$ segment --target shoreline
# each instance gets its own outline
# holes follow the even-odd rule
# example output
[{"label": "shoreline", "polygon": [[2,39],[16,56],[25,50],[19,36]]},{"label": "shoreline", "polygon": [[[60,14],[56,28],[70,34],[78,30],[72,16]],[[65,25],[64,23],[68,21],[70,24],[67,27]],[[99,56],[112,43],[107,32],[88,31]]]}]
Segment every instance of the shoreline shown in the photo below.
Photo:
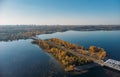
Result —
[{"label": "shoreline", "polygon": [[111,25],[107,26],[103,25],[95,26],[96,25],[86,26],[88,25],[84,26],[68,26],[70,25],[66,26],[65,25],[61,26],[53,26],[55,25],[51,26],[28,26],[22,25],[24,26],[20,25],[22,26],[0,26],[0,41],[6,41],[13,40],[24,39],[28,39],[32,37],[35,37],[36,35],[43,34],[49,34],[59,32],[63,32],[71,30],[74,31],[120,31],[120,27],[119,25],[117,26]]},{"label": "shoreline", "polygon": [[[83,49],[83,47],[73,44],[72,44],[68,42],[66,42],[56,38],[52,38],[54,39],[40,40],[35,40],[31,42],[34,44],[36,44],[40,47],[46,52],[53,56],[54,57],[64,66],[64,70],[68,72],[75,71],[75,70],[78,71],[78,70],[74,68],[79,68],[75,66],[80,66],[85,65],[87,66],[84,66],[84,69],[88,69],[96,66],[93,65],[95,64],[88,65],[86,65],[94,61],[91,57],[91,60],[87,58],[90,58],[86,56],[89,54],[90,56],[90,52],[85,52],[87,51]],[[66,45],[72,45],[69,47],[72,47],[72,50],[71,49],[67,49],[63,47],[64,46],[66,47]],[[78,59],[77,55],[76,57],[75,54],[78,54],[76,53],[81,54]],[[74,46],[76,50],[76,46],[77,47],[77,51],[75,52],[74,50],[73,52],[74,48]],[[63,46],[60,46],[59,47],[60,42],[61,44],[63,43]],[[80,47],[80,51],[81,49],[82,51],[77,52]],[[103,50],[102,48],[102,52],[106,52]],[[104,58],[104,54],[100,54],[103,55]],[[54,44],[57,43],[59,44]],[[75,53],[73,53],[74,51]],[[95,60],[97,60],[96,58]]]}]

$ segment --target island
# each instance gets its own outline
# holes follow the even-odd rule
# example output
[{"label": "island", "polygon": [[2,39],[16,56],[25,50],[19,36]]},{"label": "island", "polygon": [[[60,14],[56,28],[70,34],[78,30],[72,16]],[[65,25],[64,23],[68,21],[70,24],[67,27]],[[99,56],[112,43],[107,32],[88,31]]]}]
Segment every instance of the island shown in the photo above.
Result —
[{"label": "island", "polygon": [[69,72],[70,71],[74,71],[77,66],[79,66],[95,62],[95,63],[102,64],[104,57],[106,57],[106,51],[102,48],[94,46],[91,46],[87,49],[86,49],[82,46],[76,45],[78,44],[73,44],[69,42],[56,38],[50,38],[52,39],[48,39],[42,40],[40,39],[32,41],[33,44],[37,44],[39,46],[45,51],[49,53],[57,59],[63,66],[65,71]]}]

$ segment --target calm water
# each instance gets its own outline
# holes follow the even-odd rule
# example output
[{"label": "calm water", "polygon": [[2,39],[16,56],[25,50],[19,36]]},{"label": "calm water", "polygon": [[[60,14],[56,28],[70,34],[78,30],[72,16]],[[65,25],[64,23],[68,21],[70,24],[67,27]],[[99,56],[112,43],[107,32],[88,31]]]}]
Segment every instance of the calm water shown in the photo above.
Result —
[{"label": "calm water", "polygon": [[70,42],[73,43],[84,46],[86,48],[87,48],[92,45],[96,45],[95,46],[104,48],[107,52],[110,58],[119,60],[120,62],[120,56],[119,58],[120,52],[120,31],[81,31],[83,32],[77,31],[69,31],[65,32],[58,32],[51,34],[45,34],[38,36],[42,39],[55,38],[59,38]]},{"label": "calm water", "polygon": [[[66,75],[63,70],[63,68],[59,65],[61,64],[50,55],[46,53],[40,48],[36,45],[32,44],[31,43],[32,40],[28,39],[29,40],[21,40],[9,42],[0,42],[0,77],[49,77],[47,76],[56,77],[62,77]],[[70,42],[72,43],[76,43],[76,44],[85,46],[87,48],[91,45],[93,45],[104,48],[107,52],[109,55],[109,57],[115,59],[120,60],[120,56],[119,58],[120,53],[119,49],[120,45],[120,31],[90,31],[86,32],[72,31],[69,31],[65,32],[58,32],[51,34],[47,34],[39,35],[39,37],[43,39],[52,38],[56,37]],[[78,75],[73,75],[67,74],[68,77],[74,76],[77,77],[114,77],[118,77],[120,76],[119,72],[110,69],[98,67],[96,68],[91,69],[86,73],[85,73]]]},{"label": "calm water", "polygon": [[[31,44],[31,41],[33,40],[17,40],[19,41],[5,42],[0,42],[0,77],[43,77],[52,76],[54,75],[55,77],[58,76],[58,72],[59,72],[59,76],[63,76],[62,69],[57,61],[58,60],[56,60],[48,54],[44,52],[36,45]],[[52,72],[52,75],[51,74]]]}]

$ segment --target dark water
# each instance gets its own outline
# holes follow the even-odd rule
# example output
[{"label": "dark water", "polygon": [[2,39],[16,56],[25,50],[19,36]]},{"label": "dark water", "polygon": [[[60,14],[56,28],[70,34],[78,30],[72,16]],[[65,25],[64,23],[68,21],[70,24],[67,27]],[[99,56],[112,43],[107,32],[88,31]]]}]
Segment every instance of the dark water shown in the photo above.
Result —
[{"label": "dark water", "polygon": [[[62,69],[57,61],[58,60],[56,60],[48,54],[43,51],[36,45],[31,44],[31,41],[33,40],[17,40],[19,41],[5,42],[0,42],[0,77],[42,77],[53,76],[51,77],[63,76],[63,69]],[[59,76],[58,74],[59,72]]]},{"label": "dark water", "polygon": [[[72,77],[120,77],[120,72],[119,72],[106,68],[97,67],[89,70],[88,72],[82,74],[76,75],[68,74],[64,73],[62,66],[59,65],[61,64],[50,55],[46,53],[40,48],[36,45],[31,44],[31,41],[33,41],[29,39],[27,40],[21,40],[9,42],[0,42],[0,77],[65,77],[63,76]],[[44,39],[56,37],[74,43],[85,46],[87,48],[91,45],[102,47],[106,50],[109,55],[109,57],[118,60],[120,60],[120,56],[119,58],[120,52],[119,50],[120,46],[120,31],[94,31],[86,32],[72,31],[68,31],[66,32],[58,32],[51,34],[47,34],[39,35],[40,38]]]}]

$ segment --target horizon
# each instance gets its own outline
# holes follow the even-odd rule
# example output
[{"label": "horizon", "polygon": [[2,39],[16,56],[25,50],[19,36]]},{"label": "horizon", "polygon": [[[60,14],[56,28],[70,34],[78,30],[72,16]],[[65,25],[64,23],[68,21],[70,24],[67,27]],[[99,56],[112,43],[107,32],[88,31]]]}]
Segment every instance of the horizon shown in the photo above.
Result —
[{"label": "horizon", "polygon": [[16,26],[57,26],[55,27],[64,26],[70,26],[83,27],[85,26],[88,27],[94,26],[99,27],[99,26],[104,27],[113,27],[120,26],[120,25],[113,25],[115,24],[107,25],[41,25],[29,24],[18,24],[20,25],[17,24],[15,25],[0,25],[0,27],[11,26],[11,27]]},{"label": "horizon", "polygon": [[33,0],[0,0],[0,25],[120,25],[120,0],[78,0],[80,1],[76,0],[38,0],[40,1],[36,0],[32,1]]}]

